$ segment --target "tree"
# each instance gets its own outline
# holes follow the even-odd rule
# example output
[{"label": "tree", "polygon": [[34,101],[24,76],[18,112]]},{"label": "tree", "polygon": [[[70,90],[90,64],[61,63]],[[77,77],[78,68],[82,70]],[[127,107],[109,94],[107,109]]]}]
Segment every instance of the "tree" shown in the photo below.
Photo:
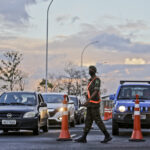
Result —
[{"label": "tree", "polygon": [[[64,90],[64,89],[61,76],[54,74],[49,74],[48,83],[47,82],[48,90],[48,91],[53,92],[60,92]],[[40,82],[38,87],[37,88],[38,91],[42,91],[45,90],[45,81],[46,83],[45,79],[41,79],[43,80]]]},{"label": "tree", "polygon": [[22,60],[22,54],[18,53],[20,52],[13,51],[9,51],[4,53],[4,59],[0,60],[0,81],[4,84],[1,86],[1,90],[2,89],[13,91],[17,85],[21,91],[22,90],[24,89],[23,82],[23,81],[25,77],[23,71],[22,72],[19,68],[19,66]]},{"label": "tree", "polygon": [[[53,92],[65,92],[69,95],[80,95],[81,80],[80,79],[81,75],[80,68],[79,69],[77,65],[76,67],[72,62],[70,62],[65,66],[64,70],[64,74],[58,74],[60,75],[54,74],[49,74],[48,85],[48,91]],[[83,91],[86,89],[84,88],[87,84],[88,81],[87,76],[85,71],[83,69],[82,73],[83,87]],[[42,80],[39,84],[37,88],[37,91],[43,91],[45,88],[45,79],[42,79]]]},{"label": "tree", "polygon": [[18,76],[18,81],[17,82],[20,90],[23,91],[25,87],[25,78],[27,78],[27,74],[23,73],[25,72],[20,71],[20,74]]},{"label": "tree", "polygon": [[64,88],[61,75],[58,75],[53,73],[54,74],[50,73],[52,74],[49,74],[49,79],[50,83],[54,84],[53,85],[53,89],[52,87],[51,92],[60,92],[64,90]]},{"label": "tree", "polygon": [[[65,67],[64,69],[66,76],[64,76],[67,80],[66,79],[65,85],[65,89],[66,89],[68,94],[71,95],[69,94],[76,95],[80,95],[80,91],[81,83],[80,84],[81,73],[79,69],[71,62],[69,62]],[[82,71],[82,75],[84,79],[84,82],[88,81],[87,80],[87,76],[85,72],[86,71]]]},{"label": "tree", "polygon": [[[45,87],[46,81],[47,80],[43,79],[42,80],[39,84],[38,91],[41,90],[41,87],[44,91],[45,89]],[[53,88],[53,84],[51,84],[48,80],[47,85],[48,89],[52,89]]]}]

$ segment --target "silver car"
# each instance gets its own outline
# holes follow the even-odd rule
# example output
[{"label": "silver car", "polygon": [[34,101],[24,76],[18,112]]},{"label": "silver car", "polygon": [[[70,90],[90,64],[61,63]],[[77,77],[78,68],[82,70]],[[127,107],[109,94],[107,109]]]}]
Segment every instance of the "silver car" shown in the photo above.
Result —
[{"label": "silver car", "polygon": [[[49,121],[49,126],[57,125],[61,125],[62,120],[62,116],[63,108],[62,102],[64,99],[64,95],[67,95],[64,93],[42,93],[43,98],[44,100],[47,104],[49,114],[48,123]],[[75,109],[74,102],[69,99],[68,95],[67,96],[68,106],[67,104],[68,111],[68,121],[70,126],[73,127],[75,126]]]}]

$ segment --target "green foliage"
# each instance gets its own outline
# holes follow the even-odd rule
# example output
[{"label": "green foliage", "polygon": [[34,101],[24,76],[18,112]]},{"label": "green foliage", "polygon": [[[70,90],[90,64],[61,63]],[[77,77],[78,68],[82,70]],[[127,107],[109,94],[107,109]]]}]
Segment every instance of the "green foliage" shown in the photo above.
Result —
[{"label": "green foliage", "polygon": [[19,66],[22,60],[22,54],[18,53],[20,52],[13,51],[9,51],[5,53],[4,54],[4,59],[0,60],[0,81],[4,83],[3,84],[1,88],[1,89],[14,90],[15,86],[16,85],[17,85],[20,80],[23,80],[24,76],[23,72],[19,69]]},{"label": "green foliage", "polygon": [[[39,86],[45,89],[46,80],[45,79],[41,79],[43,80],[39,83]],[[53,87],[53,84],[48,81],[47,83],[47,87],[50,89],[54,88]]]}]

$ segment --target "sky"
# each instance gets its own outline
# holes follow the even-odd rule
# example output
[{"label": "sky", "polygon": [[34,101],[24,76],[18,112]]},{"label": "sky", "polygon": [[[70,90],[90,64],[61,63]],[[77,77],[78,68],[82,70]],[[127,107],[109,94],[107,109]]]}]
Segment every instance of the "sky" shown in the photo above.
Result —
[{"label": "sky", "polygon": [[[136,80],[150,80],[150,76],[149,75],[150,71],[149,67],[150,63],[150,12],[149,8],[150,4],[150,0],[80,0],[54,0],[49,11],[49,25],[48,27],[49,31],[48,36],[49,38],[48,73],[62,73],[66,64],[70,61],[80,68],[81,62],[81,54],[84,48],[91,42],[98,41],[97,43],[91,44],[85,49],[83,57],[83,65],[86,70],[89,65],[96,65],[98,72],[98,76],[100,76],[102,80],[102,87],[107,89],[108,94],[115,92],[120,80],[125,79]],[[46,36],[46,24],[47,10],[50,0],[0,0],[0,59],[5,51],[12,50],[16,50],[23,54],[23,60],[21,66],[24,71],[28,74],[28,82],[25,89],[31,90],[35,90],[36,84],[40,79],[45,78]]]}]

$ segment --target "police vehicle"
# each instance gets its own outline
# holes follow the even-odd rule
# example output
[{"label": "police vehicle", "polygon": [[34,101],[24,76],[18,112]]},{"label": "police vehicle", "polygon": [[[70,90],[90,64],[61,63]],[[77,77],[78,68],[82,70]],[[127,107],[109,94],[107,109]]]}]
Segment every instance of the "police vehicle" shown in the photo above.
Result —
[{"label": "police vehicle", "polygon": [[119,128],[133,128],[134,110],[136,95],[139,95],[140,107],[140,108],[141,128],[150,128],[150,81],[120,81],[120,84],[116,93],[116,94],[110,96],[110,100],[114,100],[114,104],[112,122],[112,134],[115,135],[119,135]]}]

